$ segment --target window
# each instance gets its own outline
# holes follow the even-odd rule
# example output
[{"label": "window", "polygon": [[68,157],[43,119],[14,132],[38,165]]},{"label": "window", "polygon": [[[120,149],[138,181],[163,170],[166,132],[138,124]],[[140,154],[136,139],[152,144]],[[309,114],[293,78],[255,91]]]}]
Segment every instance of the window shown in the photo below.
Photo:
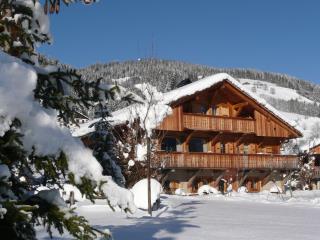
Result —
[{"label": "window", "polygon": [[202,105],[201,104],[199,108],[200,112],[200,113],[205,114],[206,114],[207,110],[208,109],[204,106]]},{"label": "window", "polygon": [[177,150],[177,140],[174,138],[164,138],[161,144],[161,150],[169,152],[176,152]]},{"label": "window", "polygon": [[315,157],[315,161],[314,165],[317,167],[319,167],[320,165],[320,155],[316,155]]},{"label": "window", "polygon": [[192,138],[189,143],[189,152],[204,152],[204,147],[205,141],[203,139],[197,138]]},{"label": "window", "polygon": [[190,102],[187,102],[187,103],[183,105],[183,111],[186,113],[192,113],[192,106]]}]

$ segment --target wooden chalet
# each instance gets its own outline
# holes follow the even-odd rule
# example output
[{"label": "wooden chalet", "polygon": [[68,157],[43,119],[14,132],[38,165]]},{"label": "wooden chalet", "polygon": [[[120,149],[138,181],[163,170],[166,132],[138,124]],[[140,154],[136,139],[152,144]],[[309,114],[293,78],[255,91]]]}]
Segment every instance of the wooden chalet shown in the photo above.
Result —
[{"label": "wooden chalet", "polygon": [[310,148],[310,152],[317,155],[320,155],[320,144],[318,144]]},{"label": "wooden chalet", "polygon": [[218,74],[195,82],[164,94],[164,101],[172,107],[172,114],[167,116],[156,128],[159,136],[164,136],[159,141],[159,149],[157,156],[163,168],[162,182],[167,190],[173,191],[178,188],[182,188],[189,192],[195,192],[202,184],[209,184],[215,187],[222,178],[232,182],[234,190],[241,186],[246,186],[250,192],[260,191],[272,187],[275,181],[279,185],[284,181],[289,172],[298,167],[298,159],[296,155],[281,155],[281,144],[290,139],[301,137],[303,135],[278,114],[276,110],[245,89],[238,81],[226,74]]},{"label": "wooden chalet", "polygon": [[313,177],[315,186],[312,188],[319,189],[320,189],[320,144],[318,144],[314,146],[308,151],[314,156],[314,170]]}]

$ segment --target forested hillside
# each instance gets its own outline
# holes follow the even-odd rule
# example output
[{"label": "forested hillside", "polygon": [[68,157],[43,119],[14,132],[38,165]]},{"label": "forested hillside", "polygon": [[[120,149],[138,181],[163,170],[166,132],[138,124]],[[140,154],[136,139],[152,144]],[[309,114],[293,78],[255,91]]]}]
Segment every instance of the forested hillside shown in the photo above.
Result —
[{"label": "forested hillside", "polygon": [[[277,96],[277,91],[272,95],[267,95],[263,93],[259,95],[279,110],[313,116],[319,116],[320,110],[318,102],[320,102],[320,85],[283,74],[264,72],[248,69],[236,69],[226,68],[224,69],[192,64],[176,61],[152,59],[144,59],[140,60],[119,62],[114,62],[103,64],[95,64],[83,69],[79,69],[79,73],[89,80],[101,78],[106,82],[111,83],[116,83],[135,91],[133,87],[136,83],[147,82],[157,87],[159,91],[166,92],[176,88],[181,81],[185,79],[196,81],[206,76],[221,72],[225,72],[239,79],[253,79],[275,84],[276,86],[288,88],[296,90],[297,94],[309,99],[313,101],[301,101],[293,97],[292,99],[282,99]],[[113,110],[124,106],[111,104]]]},{"label": "forested hillside", "polygon": [[[178,87],[182,83],[188,82],[184,80],[196,81],[204,77],[214,74],[224,72],[229,74],[236,78],[240,79],[243,84],[250,82],[250,90],[256,91],[259,96],[281,111],[296,113],[304,115],[320,117],[320,85],[284,74],[265,72],[249,69],[223,68],[217,68],[193,64],[177,61],[153,59],[143,59],[141,60],[136,60],[120,62],[112,62],[103,64],[99,63],[77,70],[87,80],[95,80],[101,78],[103,82],[114,83],[123,86],[132,91],[139,94],[138,90],[133,86],[138,83],[147,82],[156,87],[160,92],[166,92]],[[58,66],[65,69],[71,69],[72,67],[68,65],[60,63],[59,61],[41,56],[40,61]],[[110,107],[112,111],[126,106],[129,103],[123,102],[120,103],[110,102]],[[286,94],[287,90],[291,94]],[[281,95],[279,89],[281,89]],[[287,96],[287,98],[282,97]]]}]

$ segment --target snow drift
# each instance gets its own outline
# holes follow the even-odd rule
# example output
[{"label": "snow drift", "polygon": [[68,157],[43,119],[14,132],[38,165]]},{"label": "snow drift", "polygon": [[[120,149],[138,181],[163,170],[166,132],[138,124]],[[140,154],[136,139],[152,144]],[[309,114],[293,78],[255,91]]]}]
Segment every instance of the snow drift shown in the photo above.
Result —
[{"label": "snow drift", "polygon": [[[148,183],[147,179],[142,179],[133,186],[131,190],[134,196],[134,202],[137,207],[144,210],[148,209]],[[151,179],[151,206],[153,206],[156,202],[156,201],[160,199],[160,194],[162,191],[162,187],[160,183],[156,180],[155,179]]]}]

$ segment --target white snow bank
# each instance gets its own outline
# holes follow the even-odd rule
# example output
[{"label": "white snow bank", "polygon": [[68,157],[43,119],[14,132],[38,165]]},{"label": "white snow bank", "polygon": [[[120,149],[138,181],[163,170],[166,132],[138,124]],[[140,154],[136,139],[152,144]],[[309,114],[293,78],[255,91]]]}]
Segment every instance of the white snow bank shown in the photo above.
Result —
[{"label": "white snow bank", "polygon": [[279,186],[275,185],[276,186],[272,186],[269,191],[271,192],[269,193],[282,193],[282,190]]},{"label": "white snow bank", "polygon": [[136,211],[136,207],[134,203],[134,197],[132,192],[124,188],[119,187],[112,179],[110,176],[103,176],[103,177],[102,181],[106,181],[107,183],[103,185],[102,185],[101,189],[106,196],[108,197],[109,203],[110,205],[114,207],[118,206],[122,209],[128,209],[132,212]]},{"label": "white snow bank", "polygon": [[[292,205],[292,204],[305,205],[320,206],[320,190],[297,190],[292,192],[292,196],[288,190],[286,193],[280,191],[278,194],[274,194],[267,190],[257,193],[245,193],[245,188],[242,187],[243,191],[233,192],[231,196],[226,199],[224,195],[218,194],[214,194],[207,197],[206,200],[231,201],[243,201],[247,202],[268,203],[278,203]],[[199,199],[203,199],[203,196],[199,196],[195,197],[193,196],[189,196],[185,198],[189,198],[191,200],[195,198]],[[175,196],[178,197],[180,196]]]},{"label": "white snow bank", "polygon": [[[288,199],[287,202],[292,203],[302,203],[315,205],[320,206],[320,190],[314,190],[310,191],[308,190],[304,191],[302,190],[292,191],[293,197]],[[285,194],[288,195],[289,193]]]},{"label": "white snow bank", "polygon": [[[147,179],[142,179],[133,186],[131,190],[134,196],[134,202],[137,207],[141,209],[148,209],[148,183]],[[155,202],[159,199],[160,199],[160,194],[162,191],[162,187],[160,183],[156,180],[155,179],[151,179],[151,206],[153,206]]]},{"label": "white snow bank", "polygon": [[248,193],[248,191],[247,187],[243,186],[242,186],[240,187],[239,187],[237,191],[239,192],[237,193]]},{"label": "white snow bank", "polygon": [[201,186],[198,190],[198,195],[206,195],[211,193],[216,194],[220,193],[219,192],[218,190],[213,187],[212,187],[208,185],[205,185]]},{"label": "white snow bank", "polygon": [[180,188],[179,188],[175,190],[175,195],[186,196],[187,194],[185,190]]},{"label": "white snow bank", "polygon": [[[107,180],[103,188],[105,195],[109,198],[113,197],[111,203],[121,203],[120,207],[125,208],[134,204],[128,203],[132,197],[130,191],[125,190],[114,184],[111,178],[106,179],[102,174],[102,168],[98,161],[94,158],[91,150],[86,148],[80,140],[72,137],[69,129],[62,127],[58,124],[56,111],[43,108],[38,101],[34,99],[33,91],[36,87],[37,81],[37,73],[31,66],[24,63],[19,59],[12,57],[1,51],[0,52],[0,121],[0,137],[8,130],[13,119],[17,118],[22,122],[21,131],[23,135],[22,141],[25,150],[31,153],[33,145],[35,148],[35,153],[39,155],[56,155],[63,151],[68,158],[69,170],[74,173],[76,182],[79,183],[82,176],[98,181]],[[121,199],[115,200],[114,195]]]},{"label": "white snow bank", "polygon": [[71,192],[75,193],[74,194],[74,200],[80,202],[85,200],[86,199],[85,196],[83,196],[78,188],[70,184],[64,184],[63,187],[63,189],[60,189],[60,194],[64,200],[65,201],[69,200]]},{"label": "white snow bank", "polygon": [[43,190],[38,192],[37,195],[39,197],[46,201],[48,201],[47,202],[62,208],[66,208],[67,206],[65,202],[62,197],[61,197],[58,189],[51,189],[49,190]]},{"label": "white snow bank", "polygon": [[61,197],[64,201],[66,201],[70,199],[70,192],[73,191],[74,193],[74,198],[75,200],[80,202],[85,200],[86,199],[84,195],[83,197],[80,191],[77,187],[70,184],[65,184],[61,187],[63,187],[63,189],[61,189],[56,185],[50,188],[46,186],[40,186],[35,190],[35,194],[37,194],[44,191],[58,190]]}]

